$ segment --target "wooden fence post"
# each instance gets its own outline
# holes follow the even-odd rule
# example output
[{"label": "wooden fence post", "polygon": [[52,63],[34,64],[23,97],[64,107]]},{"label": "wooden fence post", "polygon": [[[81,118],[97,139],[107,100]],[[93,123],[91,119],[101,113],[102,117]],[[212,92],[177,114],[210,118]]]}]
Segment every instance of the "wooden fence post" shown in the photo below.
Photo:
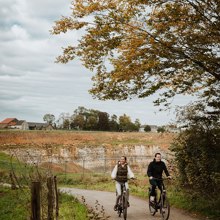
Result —
[{"label": "wooden fence post", "polygon": [[55,204],[56,216],[56,220],[58,220],[59,214],[59,196],[57,186],[57,179],[55,175],[54,178],[54,182],[55,192],[56,198],[55,202],[56,200]]},{"label": "wooden fence post", "polygon": [[85,159],[83,159],[83,178],[84,180],[85,168]]},{"label": "wooden fence post", "polygon": [[32,182],[31,191],[31,219],[34,220],[40,220],[40,182]]},{"label": "wooden fence post", "polygon": [[53,181],[52,177],[48,177],[47,180],[48,196],[47,195],[48,201],[48,218],[46,219],[51,220],[53,220],[53,206],[54,200],[53,202],[54,197],[53,192],[54,194],[53,189]]},{"label": "wooden fence post", "polygon": [[11,183],[11,188],[12,190],[17,189],[13,176],[13,175],[10,171],[9,177],[10,175]]}]

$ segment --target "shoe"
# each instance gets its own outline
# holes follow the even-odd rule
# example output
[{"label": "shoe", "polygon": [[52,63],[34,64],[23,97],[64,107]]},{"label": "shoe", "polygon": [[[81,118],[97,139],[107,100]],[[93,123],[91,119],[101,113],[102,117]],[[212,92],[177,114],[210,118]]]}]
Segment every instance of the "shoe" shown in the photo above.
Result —
[{"label": "shoe", "polygon": [[117,211],[118,209],[118,205],[115,205],[114,207],[114,211]]},{"label": "shoe", "polygon": [[150,202],[154,202],[155,201],[155,197],[154,196],[150,196]]},{"label": "shoe", "polygon": [[130,204],[127,200],[127,207],[130,207]]}]

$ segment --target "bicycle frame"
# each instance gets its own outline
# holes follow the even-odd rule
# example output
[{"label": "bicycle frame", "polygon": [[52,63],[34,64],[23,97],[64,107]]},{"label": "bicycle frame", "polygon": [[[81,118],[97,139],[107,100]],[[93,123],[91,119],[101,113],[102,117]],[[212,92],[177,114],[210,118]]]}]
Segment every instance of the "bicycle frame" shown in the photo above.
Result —
[{"label": "bicycle frame", "polygon": [[[161,214],[164,220],[168,220],[170,212],[170,207],[168,199],[166,195],[166,189],[164,183],[162,182],[160,191],[159,199],[158,196],[158,186],[156,186],[155,193],[155,200],[152,205],[152,202],[150,200],[150,194],[149,197],[149,207],[151,214],[151,215],[155,215],[155,214],[159,208],[160,212],[160,214]],[[162,181],[167,179],[161,179],[153,178]]]},{"label": "bicycle frame", "polygon": [[126,188],[125,183],[121,183],[121,194],[118,201],[118,212],[119,218],[123,212],[123,214],[124,220],[128,219],[127,218],[127,192]]}]

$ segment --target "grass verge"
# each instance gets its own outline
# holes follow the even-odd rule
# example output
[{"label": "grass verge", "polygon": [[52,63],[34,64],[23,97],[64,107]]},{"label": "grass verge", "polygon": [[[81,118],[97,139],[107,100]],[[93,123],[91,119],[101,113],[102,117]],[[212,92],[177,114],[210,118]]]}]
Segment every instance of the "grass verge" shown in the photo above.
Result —
[{"label": "grass verge", "polygon": [[[179,188],[175,182],[176,181],[170,181],[165,183],[167,187],[168,197],[172,206],[182,209],[186,210],[194,216],[206,217],[207,219],[211,219],[215,220],[219,219],[220,213],[220,204],[217,205],[218,201],[211,202],[203,199],[195,197]],[[61,185],[71,187],[87,189],[95,190],[108,191],[115,192],[115,183],[111,179],[109,175],[97,174],[67,174],[67,176],[59,176],[59,180]],[[148,198],[148,193],[149,183],[147,177],[141,176],[137,176],[137,180],[133,181],[130,181],[129,186],[131,194],[146,199]]]},{"label": "grass verge", "polygon": [[59,213],[59,219],[62,220],[72,220],[70,219],[79,220],[86,220],[88,219],[87,214],[88,214],[87,209],[84,205],[79,202],[78,199],[77,199],[72,196],[65,194],[61,194],[60,203],[59,201],[60,206]]},{"label": "grass verge", "polygon": [[1,186],[0,187],[0,215],[1,220],[14,220],[14,219],[18,220],[22,220],[27,219],[27,217],[29,214],[27,210],[30,210],[27,208],[28,204],[24,198],[23,200],[24,194],[22,191],[18,190],[12,190],[9,188],[5,188]]}]

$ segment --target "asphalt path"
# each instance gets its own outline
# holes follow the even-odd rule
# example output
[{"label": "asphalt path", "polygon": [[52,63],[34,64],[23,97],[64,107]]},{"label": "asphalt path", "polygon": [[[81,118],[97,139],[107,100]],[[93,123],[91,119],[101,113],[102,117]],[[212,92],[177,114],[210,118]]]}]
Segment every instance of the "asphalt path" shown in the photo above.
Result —
[{"label": "asphalt path", "polygon": [[[79,198],[80,201],[83,195],[84,199],[85,197],[86,202],[89,207],[95,207],[96,200],[97,201],[104,207],[106,216],[110,216],[109,220],[118,220],[123,219],[118,217],[117,212],[114,211],[113,208],[115,201],[115,193],[111,192],[100,191],[90,190],[71,188],[61,187],[63,188],[60,188],[61,191]],[[129,203],[130,201],[130,206],[128,209],[128,215],[127,219],[130,220],[157,220],[161,219],[161,216],[159,212],[154,215],[156,216],[151,216],[149,212],[148,205],[147,201],[143,199],[133,196],[130,196]],[[188,214],[182,210],[181,210],[171,207],[171,211],[169,220],[202,220],[201,218],[197,217],[193,217]]]}]

